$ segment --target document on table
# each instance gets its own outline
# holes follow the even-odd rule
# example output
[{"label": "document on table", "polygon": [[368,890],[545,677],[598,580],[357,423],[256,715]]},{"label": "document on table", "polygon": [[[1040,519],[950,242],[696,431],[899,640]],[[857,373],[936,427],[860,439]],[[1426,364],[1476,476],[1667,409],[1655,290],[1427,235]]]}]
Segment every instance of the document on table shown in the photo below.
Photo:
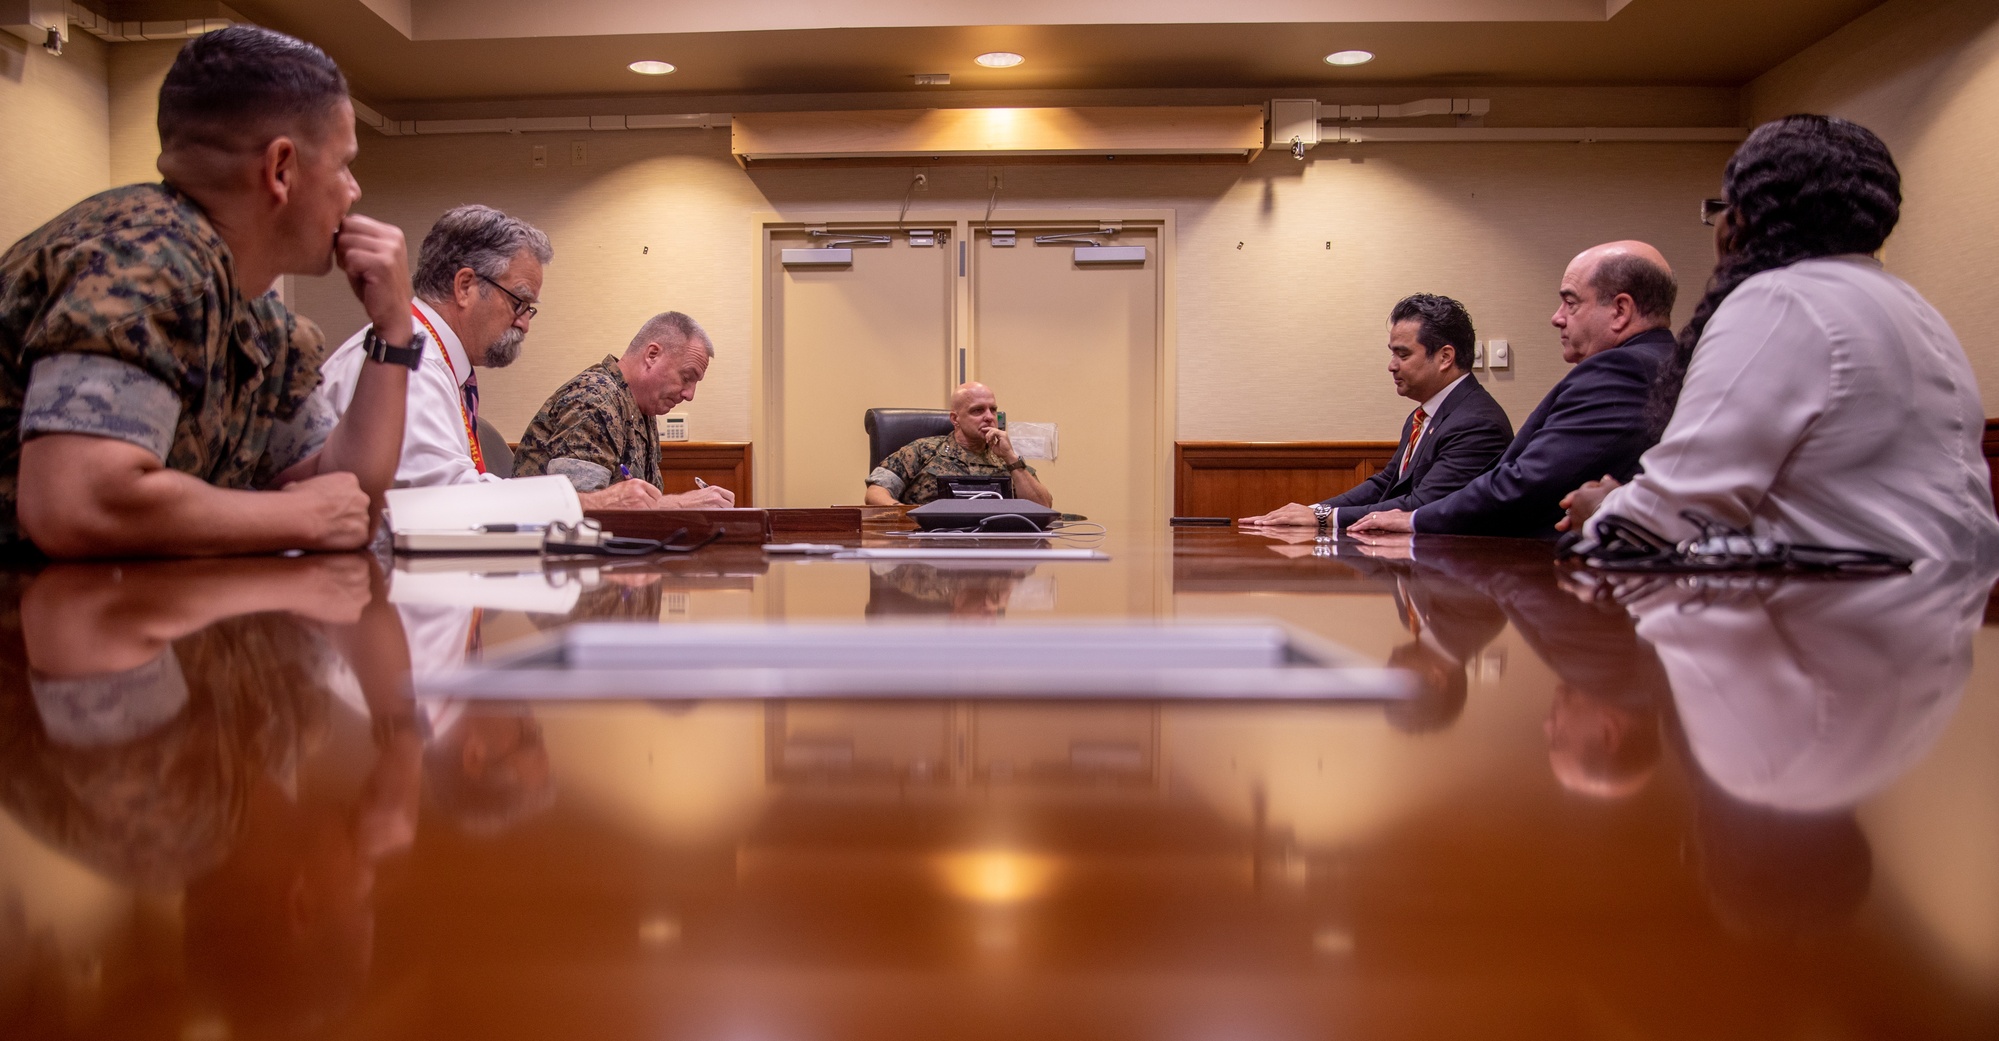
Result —
[{"label": "document on table", "polygon": [[[393,489],[385,493],[395,548],[401,552],[540,552],[546,527],[555,522],[574,524],[582,519],[582,507],[571,482],[558,474],[475,484]],[[497,527],[520,530],[493,531]]]}]

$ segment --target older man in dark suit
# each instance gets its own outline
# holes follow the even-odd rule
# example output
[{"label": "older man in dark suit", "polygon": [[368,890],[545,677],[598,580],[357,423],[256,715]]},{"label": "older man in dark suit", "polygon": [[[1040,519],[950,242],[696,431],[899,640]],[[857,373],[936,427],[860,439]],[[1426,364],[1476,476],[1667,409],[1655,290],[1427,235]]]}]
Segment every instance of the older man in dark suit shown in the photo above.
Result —
[{"label": "older man in dark suit", "polygon": [[1411,510],[1451,494],[1491,467],[1506,449],[1514,433],[1506,413],[1469,371],[1468,362],[1476,339],[1472,319],[1461,303],[1448,297],[1418,293],[1397,303],[1390,315],[1389,370],[1398,394],[1419,404],[1405,422],[1396,451],[1382,471],[1351,490],[1309,506],[1294,502],[1264,515],[1241,519],[1244,527],[1315,527],[1323,535],[1379,510]]},{"label": "older man in dark suit", "polygon": [[1669,329],[1677,285],[1662,254],[1645,242],[1623,241],[1597,246],[1578,255],[1568,266],[1560,286],[1561,303],[1551,320],[1560,333],[1564,360],[1575,366],[1544,398],[1494,467],[1452,494],[1416,509],[1375,512],[1349,527],[1356,533],[1414,532],[1539,538],[1554,538],[1564,514],[1560,500],[1586,482],[1606,476],[1625,482],[1638,470],[1640,456],[1657,440],[1645,415],[1654,380],[1673,350],[1674,338]]}]

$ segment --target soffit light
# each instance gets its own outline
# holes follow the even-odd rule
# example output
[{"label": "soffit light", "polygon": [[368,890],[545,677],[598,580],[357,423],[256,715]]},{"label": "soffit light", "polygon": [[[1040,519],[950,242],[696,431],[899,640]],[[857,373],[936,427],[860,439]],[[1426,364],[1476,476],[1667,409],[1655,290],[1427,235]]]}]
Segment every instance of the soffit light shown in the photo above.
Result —
[{"label": "soffit light", "polygon": [[977,64],[991,68],[1009,68],[1022,64],[1025,60],[1024,56],[1017,53],[1002,51],[995,51],[979,55],[974,59]]},{"label": "soffit light", "polygon": [[676,71],[676,67],[670,63],[654,60],[641,60],[630,63],[627,67],[633,72],[645,75],[665,75]]},{"label": "soffit light", "polygon": [[1335,52],[1326,56],[1324,61],[1329,64],[1337,66],[1348,66],[1364,64],[1373,60],[1375,56],[1373,52],[1355,49]]}]

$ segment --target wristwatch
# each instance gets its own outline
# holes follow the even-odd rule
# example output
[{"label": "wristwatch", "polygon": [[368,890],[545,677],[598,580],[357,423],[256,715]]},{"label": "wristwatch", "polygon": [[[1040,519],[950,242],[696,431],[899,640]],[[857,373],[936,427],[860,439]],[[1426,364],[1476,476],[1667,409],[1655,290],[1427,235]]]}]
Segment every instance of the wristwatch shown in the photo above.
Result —
[{"label": "wristwatch", "polygon": [[1321,536],[1327,535],[1329,522],[1334,512],[1335,508],[1324,503],[1318,503],[1309,506],[1317,522],[1317,534]]},{"label": "wristwatch", "polygon": [[423,331],[414,331],[408,347],[396,347],[379,337],[372,326],[366,331],[363,342],[363,348],[366,355],[372,361],[402,365],[413,371],[419,367],[427,337]]},{"label": "wristwatch", "polygon": [[1028,464],[1024,458],[1018,458],[1004,468],[1009,471],[1016,471],[1026,469]]}]

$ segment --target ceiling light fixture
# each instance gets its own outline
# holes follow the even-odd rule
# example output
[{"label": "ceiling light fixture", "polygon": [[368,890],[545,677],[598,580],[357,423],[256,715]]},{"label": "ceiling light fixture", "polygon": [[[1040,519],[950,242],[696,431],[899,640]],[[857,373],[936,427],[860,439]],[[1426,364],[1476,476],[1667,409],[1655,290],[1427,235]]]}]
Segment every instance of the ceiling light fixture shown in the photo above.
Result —
[{"label": "ceiling light fixture", "polygon": [[1373,52],[1365,50],[1354,49],[1335,52],[1328,55],[1323,59],[1326,63],[1337,66],[1350,66],[1364,64],[1373,60],[1375,56]]},{"label": "ceiling light fixture", "polygon": [[991,68],[1010,68],[1022,64],[1025,60],[1024,56],[1013,52],[995,51],[978,55],[974,60],[979,65]]},{"label": "ceiling light fixture", "polygon": [[629,63],[628,68],[633,72],[645,75],[664,75],[672,73],[677,70],[675,66],[667,62],[654,60],[642,60]]}]

